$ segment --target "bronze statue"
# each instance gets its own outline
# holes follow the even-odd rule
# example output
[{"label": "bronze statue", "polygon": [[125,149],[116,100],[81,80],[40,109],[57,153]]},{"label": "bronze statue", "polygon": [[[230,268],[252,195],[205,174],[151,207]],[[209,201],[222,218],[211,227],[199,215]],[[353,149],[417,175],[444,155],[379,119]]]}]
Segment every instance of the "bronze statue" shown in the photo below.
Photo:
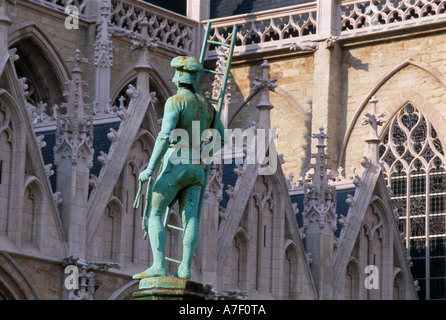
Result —
[{"label": "bronze statue", "polygon": [[[197,93],[200,74],[202,70],[202,66],[198,60],[192,57],[185,57],[181,56],[173,59],[171,65],[176,71],[173,81],[178,89],[177,93],[168,99],[165,105],[161,131],[159,132],[150,161],[146,169],[139,176],[140,183],[151,182],[153,174],[157,167],[161,163],[157,180],[154,185],[149,202],[148,216],[144,222],[148,225],[143,226],[148,234],[153,254],[153,265],[143,272],[133,276],[133,279],[141,279],[150,277],[167,276],[167,269],[165,263],[166,230],[163,225],[162,216],[166,209],[178,200],[184,230],[183,237],[183,250],[181,262],[174,277],[190,279],[191,275],[190,271],[191,265],[198,239],[198,229],[197,208],[202,187],[204,183],[204,170],[201,160],[201,144],[203,132],[213,127],[216,110],[203,96]],[[217,128],[223,144],[224,141],[224,128],[222,122],[217,118]]]}]

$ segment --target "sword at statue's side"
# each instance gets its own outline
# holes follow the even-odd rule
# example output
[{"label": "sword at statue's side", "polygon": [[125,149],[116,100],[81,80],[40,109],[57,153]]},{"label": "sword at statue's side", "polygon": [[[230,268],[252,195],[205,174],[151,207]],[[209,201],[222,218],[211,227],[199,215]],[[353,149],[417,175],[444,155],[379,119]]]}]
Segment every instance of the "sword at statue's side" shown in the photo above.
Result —
[{"label": "sword at statue's side", "polygon": [[[144,209],[142,223],[142,229],[145,231],[143,239],[145,240],[147,238],[148,232],[148,225],[149,217],[151,209],[151,200],[153,185],[153,178],[149,177],[146,193],[146,196]],[[134,209],[138,209],[140,204],[143,183],[140,181],[136,197],[133,206]]]},{"label": "sword at statue's side", "polygon": [[135,210],[139,208],[141,197],[142,188],[143,184],[140,180],[139,182],[139,186],[138,189],[133,205],[133,209],[135,209]]}]

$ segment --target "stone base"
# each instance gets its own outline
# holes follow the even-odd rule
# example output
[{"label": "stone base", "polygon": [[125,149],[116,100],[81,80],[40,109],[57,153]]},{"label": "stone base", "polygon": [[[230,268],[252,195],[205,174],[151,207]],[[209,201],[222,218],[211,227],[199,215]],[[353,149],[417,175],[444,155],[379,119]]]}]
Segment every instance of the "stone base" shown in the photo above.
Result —
[{"label": "stone base", "polygon": [[133,296],[135,300],[204,300],[203,285],[199,283],[191,281],[189,279],[169,277],[154,277],[140,280],[139,286],[139,290],[134,292]]}]

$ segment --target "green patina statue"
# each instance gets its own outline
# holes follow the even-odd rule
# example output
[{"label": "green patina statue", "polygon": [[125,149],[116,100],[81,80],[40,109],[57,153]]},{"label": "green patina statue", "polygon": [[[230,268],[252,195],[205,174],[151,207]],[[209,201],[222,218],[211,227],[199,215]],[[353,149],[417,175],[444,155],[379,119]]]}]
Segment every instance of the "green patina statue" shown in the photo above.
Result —
[{"label": "green patina statue", "polygon": [[[148,167],[139,176],[140,185],[146,182],[152,183],[152,175],[160,163],[158,177],[148,198],[148,216],[142,226],[148,234],[153,254],[153,265],[145,271],[133,276],[133,279],[142,279],[152,277],[167,276],[168,273],[165,262],[166,231],[162,221],[162,215],[175,201],[179,200],[179,210],[184,227],[182,258],[174,277],[190,279],[191,275],[190,269],[198,239],[198,227],[197,208],[202,187],[204,183],[205,175],[203,166],[201,162],[201,144],[203,132],[213,127],[216,111],[208,101],[197,92],[202,66],[198,60],[192,57],[185,57],[181,56],[173,59],[171,65],[176,71],[173,81],[178,89],[177,93],[168,99],[165,105],[161,131],[159,132]],[[217,130],[220,135],[222,143],[224,142],[224,128],[222,122],[217,118]],[[182,139],[177,139],[179,135]]]}]

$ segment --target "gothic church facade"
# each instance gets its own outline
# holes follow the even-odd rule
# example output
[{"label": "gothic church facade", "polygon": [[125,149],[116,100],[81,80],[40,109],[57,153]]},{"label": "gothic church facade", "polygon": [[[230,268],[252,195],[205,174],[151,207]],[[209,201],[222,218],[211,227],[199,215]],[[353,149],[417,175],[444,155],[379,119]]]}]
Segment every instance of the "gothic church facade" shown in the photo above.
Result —
[{"label": "gothic church facade", "polygon": [[[170,60],[179,55],[199,56],[206,21],[212,21],[212,40],[227,42],[235,25],[239,29],[222,119],[228,129],[276,130],[275,160],[278,165],[273,174],[261,175],[261,164],[245,162],[250,145],[224,157],[227,162],[212,164],[200,225],[200,239],[193,265],[192,280],[207,284],[207,299],[446,299],[446,161],[442,147],[446,140],[444,98],[446,48],[444,39],[446,0],[395,1],[341,0],[278,1],[274,8],[266,1],[224,1],[215,0],[179,1],[177,6],[155,1],[127,0],[18,0],[0,0],[0,299],[131,299],[139,284],[130,277],[151,265],[150,247],[141,227],[142,209],[133,209],[139,173],[147,166],[162,119],[164,103],[175,91]],[[181,254],[181,232],[169,228],[167,254],[177,259]],[[225,53],[210,46],[205,64],[208,69],[219,69],[224,63]],[[215,96],[221,79],[204,75],[199,90],[205,96]],[[64,283],[69,265],[78,268],[80,288],[72,289]],[[169,222],[181,227],[181,218],[174,206]],[[168,261],[169,272],[174,273],[176,265]]]}]

